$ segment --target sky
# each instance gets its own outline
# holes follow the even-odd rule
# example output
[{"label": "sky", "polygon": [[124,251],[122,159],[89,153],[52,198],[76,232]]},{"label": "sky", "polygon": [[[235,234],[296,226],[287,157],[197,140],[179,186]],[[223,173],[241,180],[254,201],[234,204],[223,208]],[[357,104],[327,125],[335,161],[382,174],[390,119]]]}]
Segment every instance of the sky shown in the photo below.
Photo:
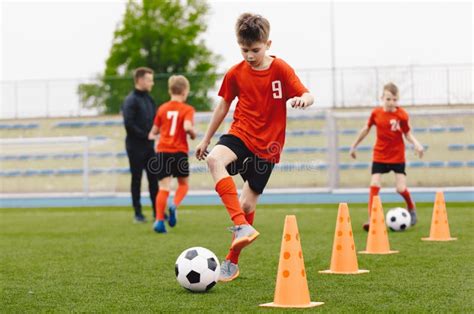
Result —
[{"label": "sky", "polygon": [[[0,11],[0,81],[47,79],[92,78],[105,69],[105,62],[112,44],[113,34],[125,11],[126,0],[101,0],[97,1],[83,0],[44,1],[34,0],[24,1],[1,0]],[[335,67],[344,67],[395,65],[473,63],[473,1],[456,2],[452,1],[350,1],[338,2],[334,4],[334,44]],[[329,2],[317,1],[269,1],[263,0],[241,1],[215,1],[209,1],[208,31],[202,35],[210,49],[224,57],[218,68],[222,72],[242,60],[233,31],[236,18],[243,12],[258,13],[268,18],[271,24],[271,38],[273,42],[270,53],[284,59],[296,69],[331,68],[331,19]]]}]

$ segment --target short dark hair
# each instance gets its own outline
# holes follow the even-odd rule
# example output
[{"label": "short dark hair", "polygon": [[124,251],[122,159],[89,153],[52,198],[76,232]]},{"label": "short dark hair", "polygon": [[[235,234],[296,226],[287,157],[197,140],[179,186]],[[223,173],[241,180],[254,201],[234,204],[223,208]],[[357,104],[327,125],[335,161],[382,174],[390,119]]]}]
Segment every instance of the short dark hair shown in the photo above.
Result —
[{"label": "short dark hair", "polygon": [[154,71],[151,69],[147,67],[140,67],[134,70],[134,75],[133,75],[135,83],[137,82],[139,78],[141,78],[145,76],[145,74],[154,74]]},{"label": "short dark hair", "polygon": [[235,28],[236,32],[237,40],[239,44],[244,44],[249,46],[256,42],[267,42],[269,37],[270,31],[270,24],[268,20],[260,15],[249,13],[244,13],[239,16]]}]

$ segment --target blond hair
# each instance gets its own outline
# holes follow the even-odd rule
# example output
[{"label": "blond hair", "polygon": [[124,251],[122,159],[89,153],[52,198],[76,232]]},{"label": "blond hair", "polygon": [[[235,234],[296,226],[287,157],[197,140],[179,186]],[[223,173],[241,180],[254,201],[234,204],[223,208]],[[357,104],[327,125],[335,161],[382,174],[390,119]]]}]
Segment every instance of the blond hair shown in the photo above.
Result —
[{"label": "blond hair", "polygon": [[261,42],[265,43],[268,41],[270,30],[270,24],[268,20],[260,15],[249,13],[242,13],[239,17],[236,23],[235,28],[238,43],[243,44],[249,46],[256,42]]},{"label": "blond hair", "polygon": [[170,94],[173,95],[180,95],[184,93],[185,91],[189,91],[190,87],[190,84],[188,80],[185,76],[181,75],[172,75],[168,80],[168,89]]},{"label": "blond hair", "polygon": [[394,83],[390,82],[386,84],[385,84],[383,88],[383,91],[387,91],[391,93],[393,95],[397,97],[399,96],[399,90],[397,86]]}]

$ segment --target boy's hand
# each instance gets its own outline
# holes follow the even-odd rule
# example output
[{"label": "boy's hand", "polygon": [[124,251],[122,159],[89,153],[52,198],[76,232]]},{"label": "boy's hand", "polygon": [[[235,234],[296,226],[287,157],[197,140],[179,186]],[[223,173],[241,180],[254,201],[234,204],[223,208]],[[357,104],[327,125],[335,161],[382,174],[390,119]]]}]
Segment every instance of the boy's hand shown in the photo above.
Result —
[{"label": "boy's hand", "polygon": [[349,155],[350,153],[350,156],[354,159],[356,159],[356,149],[353,147],[351,147],[350,150]]},{"label": "boy's hand", "polygon": [[420,159],[422,158],[424,153],[424,149],[422,145],[415,145],[415,153]]},{"label": "boy's hand", "polygon": [[195,154],[197,159],[200,160],[204,160],[207,156],[209,152],[208,153],[207,148],[210,143],[210,142],[203,140],[197,145],[196,149],[196,153]]},{"label": "boy's hand", "polygon": [[308,105],[302,97],[294,97],[290,99],[288,99],[287,104],[288,104],[293,108],[299,109],[303,109],[307,107]]},{"label": "boy's hand", "polygon": [[192,129],[188,131],[189,137],[190,135],[191,140],[194,140],[197,136],[197,132],[193,129]]},{"label": "boy's hand", "polygon": [[153,140],[158,140],[159,138],[159,134],[153,134],[151,131],[148,135],[148,140],[152,141]]}]

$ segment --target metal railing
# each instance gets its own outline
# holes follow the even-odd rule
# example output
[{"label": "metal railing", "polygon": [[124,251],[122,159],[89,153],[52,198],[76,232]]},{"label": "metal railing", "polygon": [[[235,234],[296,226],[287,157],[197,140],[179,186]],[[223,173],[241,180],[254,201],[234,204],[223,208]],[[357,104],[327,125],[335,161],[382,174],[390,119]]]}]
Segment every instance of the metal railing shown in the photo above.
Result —
[{"label": "metal railing", "polygon": [[[473,104],[473,64],[448,64],[446,65],[420,65],[365,67],[349,67],[337,68],[334,72],[329,68],[307,69],[298,69],[297,73],[302,81],[316,97],[318,106],[325,108],[340,108],[373,106],[379,102],[382,86],[391,80],[400,87],[400,105],[442,105]],[[99,110],[82,108],[77,91],[80,84],[87,83],[98,83],[97,79],[56,79],[48,80],[0,81],[0,119],[35,117],[52,117],[56,116],[73,117],[96,115]],[[217,91],[212,91],[215,96],[217,101]],[[219,87],[219,80],[215,86]]]}]

